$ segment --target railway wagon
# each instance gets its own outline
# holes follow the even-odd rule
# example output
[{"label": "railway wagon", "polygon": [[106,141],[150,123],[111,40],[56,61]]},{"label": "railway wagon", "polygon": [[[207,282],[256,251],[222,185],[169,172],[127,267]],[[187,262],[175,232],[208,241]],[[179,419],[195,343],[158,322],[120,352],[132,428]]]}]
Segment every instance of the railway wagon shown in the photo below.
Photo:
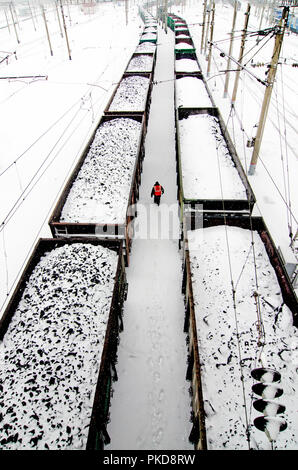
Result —
[{"label": "railway wagon", "polygon": [[[187,377],[192,383],[193,426],[190,439],[196,449],[222,450],[275,449],[297,449],[298,424],[295,418],[298,388],[297,367],[297,347],[298,308],[297,299],[278,252],[261,217],[239,216],[201,215],[201,229],[191,230],[192,221],[190,214],[185,214],[184,230],[183,292],[185,296],[185,330],[189,337],[189,358]],[[276,383],[270,375],[279,377]]]},{"label": "railway wagon", "polygon": [[187,53],[187,54],[191,53],[195,54],[196,50],[193,43],[192,39],[189,37],[185,38],[181,38],[177,37],[175,40],[175,47],[174,52],[175,50],[175,55],[183,53]]},{"label": "railway wagon", "polygon": [[205,85],[205,81],[201,72],[199,71],[193,71],[191,72],[175,72],[174,100],[175,104],[175,108],[214,108],[214,103],[212,97],[209,92]]},{"label": "railway wagon", "polygon": [[153,77],[156,63],[156,56],[155,51],[153,52],[143,52],[145,53],[139,52],[135,52],[130,59],[126,68],[125,72],[126,74],[130,73],[141,72],[151,73]]},{"label": "railway wagon", "polygon": [[135,216],[144,155],[144,142],[146,130],[144,119],[144,115],[130,114],[114,114],[102,116],[97,127],[64,188],[50,218],[49,223],[53,237],[94,237],[102,239],[120,239],[123,244],[125,260],[128,266],[131,243],[130,222]]},{"label": "railway wagon", "polygon": [[157,43],[157,32],[148,32],[144,31],[144,32],[140,38],[139,43],[147,42],[151,42],[155,44]]},{"label": "railway wagon", "polygon": [[152,82],[152,73],[136,72],[133,73],[124,73],[120,81],[117,85],[108,102],[104,112],[107,115],[119,114],[123,113],[128,114],[137,114],[144,113],[146,126],[148,121],[151,100]]},{"label": "railway wagon", "polygon": [[122,312],[127,288],[122,246],[120,241],[101,241],[93,239],[73,239],[69,240],[55,239],[40,239],[37,244],[0,322],[1,384],[1,409],[0,438],[1,448],[9,450],[60,450],[103,449],[109,438],[106,429],[108,418],[112,381],[117,379],[116,369],[118,337],[122,327]]},{"label": "railway wagon", "polygon": [[[194,52],[175,51],[175,71],[178,72],[182,72],[197,71],[201,71],[201,68],[196,56],[195,52]],[[190,70],[189,71],[189,66],[187,67],[186,65],[187,63],[191,64]],[[185,63],[186,60],[186,64]]]},{"label": "railway wagon", "polygon": [[197,210],[206,212],[251,212],[255,201],[254,195],[242,167],[217,108],[206,106],[201,108],[176,108],[176,148],[178,196],[182,221],[184,212]]}]

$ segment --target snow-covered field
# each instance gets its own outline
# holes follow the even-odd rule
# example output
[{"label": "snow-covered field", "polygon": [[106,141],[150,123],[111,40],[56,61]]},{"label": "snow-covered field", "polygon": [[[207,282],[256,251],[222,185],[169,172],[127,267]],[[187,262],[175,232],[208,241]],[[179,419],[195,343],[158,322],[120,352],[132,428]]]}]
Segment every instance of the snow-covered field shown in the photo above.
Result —
[{"label": "snow-covered field", "polygon": [[1,398],[0,444],[2,449],[85,449],[87,441],[95,391],[109,316],[118,260],[117,253],[106,248],[89,244],[76,243],[52,249],[43,255],[31,274],[0,347],[1,366],[0,371],[0,381],[3,387],[3,402]]},{"label": "snow-covered field", "polygon": [[[253,369],[263,367],[275,370],[281,374],[281,381],[278,385],[283,391],[282,396],[272,402],[284,404],[285,412],[282,416],[287,424],[287,429],[277,435],[272,435],[278,449],[297,449],[298,445],[297,437],[298,433],[297,406],[298,375],[297,361],[298,331],[293,325],[292,314],[284,304],[275,274],[258,233],[236,227],[226,226],[215,226],[188,233],[196,321],[201,368],[204,405],[206,416],[206,429],[208,449],[270,449],[270,443],[265,434],[253,425],[254,419],[262,414],[254,409],[253,404],[260,396],[253,393],[252,386],[256,382],[250,374]],[[259,296],[259,308],[256,304],[255,291]],[[232,280],[235,291],[235,301],[232,292]],[[249,430],[249,443],[246,434]]]}]

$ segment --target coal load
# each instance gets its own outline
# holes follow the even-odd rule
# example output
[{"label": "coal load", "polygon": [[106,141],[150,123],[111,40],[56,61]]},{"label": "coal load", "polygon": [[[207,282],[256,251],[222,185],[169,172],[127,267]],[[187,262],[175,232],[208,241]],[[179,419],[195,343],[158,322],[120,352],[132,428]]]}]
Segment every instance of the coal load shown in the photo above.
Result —
[{"label": "coal load", "polygon": [[153,56],[149,55],[139,55],[132,58],[127,68],[127,71],[130,72],[134,71],[135,72],[145,72],[150,71],[152,70],[153,62]]},{"label": "coal load", "polygon": [[72,186],[61,213],[60,221],[79,223],[83,222],[98,223],[124,223],[127,209],[133,173],[138,152],[138,145],[142,126],[140,122],[129,118],[117,118],[105,122],[99,127],[82,166]]},{"label": "coal load", "polygon": [[141,76],[130,76],[122,79],[117,90],[108,111],[120,111],[118,112],[133,111],[137,112],[140,111],[144,111],[145,109],[146,98],[149,86],[149,78]]},{"label": "coal load", "polygon": [[74,243],[55,248],[43,256],[35,267],[27,282],[25,289],[0,346],[0,354],[2,365],[0,372],[0,382],[4,385],[1,394],[0,449],[85,449],[88,435],[88,431],[110,309],[118,258],[115,252],[100,246],[90,244]]}]

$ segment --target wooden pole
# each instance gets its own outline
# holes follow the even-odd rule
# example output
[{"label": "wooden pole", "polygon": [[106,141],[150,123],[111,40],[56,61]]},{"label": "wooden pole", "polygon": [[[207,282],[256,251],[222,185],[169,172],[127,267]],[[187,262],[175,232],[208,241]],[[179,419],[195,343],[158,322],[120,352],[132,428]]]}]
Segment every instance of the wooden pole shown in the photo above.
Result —
[{"label": "wooden pole", "polygon": [[126,27],[128,24],[128,0],[125,0],[125,11],[126,23]]},{"label": "wooden pole", "polygon": [[51,43],[50,38],[49,32],[46,19],[44,5],[41,5],[42,16],[43,16],[46,32],[49,45],[51,56],[53,56],[53,52]]},{"label": "wooden pole", "polygon": [[71,53],[68,38],[66,25],[65,20],[63,8],[62,4],[62,0],[60,0],[60,5],[62,17],[64,30],[65,34],[65,36],[67,47],[69,58],[71,61]]},{"label": "wooden pole", "polygon": [[260,119],[256,136],[255,141],[253,153],[251,160],[250,167],[248,172],[249,176],[254,174],[258,158],[266,120],[270,103],[271,93],[272,95],[273,86],[277,70],[277,67],[279,58],[284,35],[287,23],[289,12],[289,7],[284,7],[281,19],[279,25],[279,29],[276,35],[272,58],[269,70],[267,79],[268,85],[266,89],[261,110]]},{"label": "wooden pole", "polygon": [[167,32],[167,25],[168,9],[168,0],[165,0],[164,5],[164,28],[166,34]]},{"label": "wooden pole", "polygon": [[7,13],[5,8],[4,11],[6,19],[8,29],[9,33],[11,32],[10,29],[8,18]]},{"label": "wooden pole", "polygon": [[35,32],[36,31],[36,27],[33,15],[33,13],[29,0],[28,0],[28,4],[31,15],[32,22],[34,27]]},{"label": "wooden pole", "polygon": [[207,72],[207,76],[209,76],[210,72],[211,65],[212,49],[213,34],[214,28],[215,9],[215,4],[213,0],[212,7],[212,13],[211,24],[210,39],[209,44],[208,63]]},{"label": "wooden pole", "polygon": [[[259,32],[261,29],[262,24],[265,8],[266,4],[264,4],[262,8],[261,16],[259,26]],[[260,40],[259,35],[258,34],[257,41],[258,44]]]},{"label": "wooden pole", "polygon": [[[249,20],[250,10],[250,4],[247,5],[247,10],[245,14],[245,20],[241,43],[240,52],[238,62],[241,65],[243,57],[244,51],[245,42],[246,38],[247,28]],[[234,104],[236,100],[237,91],[238,87],[240,72],[241,68],[239,65],[236,74],[233,92],[232,99],[232,104]]]},{"label": "wooden pole", "polygon": [[204,53],[206,56],[207,48],[208,39],[210,23],[211,5],[211,0],[208,5],[207,13],[208,13],[207,23],[205,39],[204,48]]},{"label": "wooden pole", "polygon": [[207,7],[207,0],[204,1],[203,19],[202,29],[201,46],[201,53],[202,55],[204,43],[205,31],[206,13]]},{"label": "wooden pole", "polygon": [[58,5],[57,0],[55,4],[56,6],[56,13],[59,25],[60,34],[63,39],[63,32],[62,28],[59,14]]},{"label": "wooden pole", "polygon": [[227,97],[229,82],[230,74],[229,70],[231,65],[231,60],[230,58],[232,54],[233,49],[234,33],[236,21],[237,13],[237,3],[238,2],[234,1],[234,9],[232,26],[230,42],[229,51],[229,55],[227,64],[227,68],[225,81],[224,94],[224,98]]},{"label": "wooden pole", "polygon": [[14,3],[12,1],[12,6],[15,16],[16,20],[19,30],[21,30],[21,28],[19,22],[17,11],[16,11]]},{"label": "wooden pole", "polygon": [[17,42],[20,43],[20,42],[17,31],[14,18],[11,4],[9,4],[10,14],[11,12],[12,21],[14,29],[16,36]]}]

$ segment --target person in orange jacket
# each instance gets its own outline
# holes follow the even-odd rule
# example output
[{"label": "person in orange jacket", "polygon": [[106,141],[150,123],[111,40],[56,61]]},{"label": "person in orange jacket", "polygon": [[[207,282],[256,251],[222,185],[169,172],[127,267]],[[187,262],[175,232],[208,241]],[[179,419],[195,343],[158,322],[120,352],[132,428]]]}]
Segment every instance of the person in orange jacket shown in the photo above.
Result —
[{"label": "person in orange jacket", "polygon": [[162,187],[158,181],[156,181],[152,189],[151,193],[151,197],[154,196],[154,203],[156,203],[159,207],[160,203],[160,199],[162,194],[164,194],[164,188]]}]

